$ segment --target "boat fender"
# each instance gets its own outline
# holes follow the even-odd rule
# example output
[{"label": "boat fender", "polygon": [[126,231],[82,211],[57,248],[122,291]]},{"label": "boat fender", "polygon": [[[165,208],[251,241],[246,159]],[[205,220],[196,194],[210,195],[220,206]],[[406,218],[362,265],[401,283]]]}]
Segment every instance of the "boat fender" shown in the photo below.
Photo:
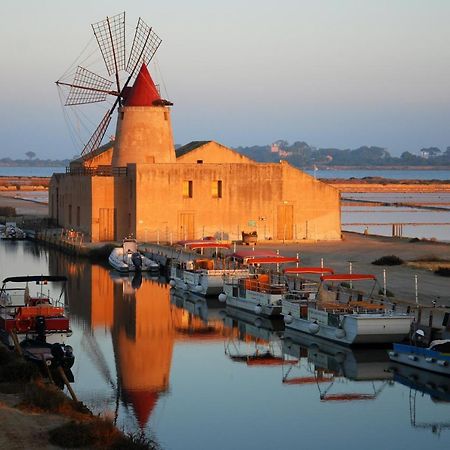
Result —
[{"label": "boat fender", "polygon": [[261,314],[262,310],[262,306],[259,304],[255,306],[254,310],[255,314]]},{"label": "boat fender", "polygon": [[201,292],[203,288],[202,287],[201,285],[197,285],[194,287],[194,291],[197,292]]},{"label": "boat fender", "polygon": [[227,295],[226,294],[222,292],[223,293],[219,294],[218,298],[220,302],[225,302],[227,298]]},{"label": "boat fender", "polygon": [[290,313],[286,315],[285,315],[283,320],[284,320],[285,325],[286,324],[291,324],[293,322],[293,318],[291,314]]},{"label": "boat fender", "polygon": [[171,287],[175,287],[176,285],[176,281],[174,279],[170,279],[169,284]]},{"label": "boat fender", "polygon": [[341,352],[337,352],[335,356],[335,359],[338,364],[343,364],[346,358],[346,357],[345,353]]},{"label": "boat fender", "polygon": [[317,322],[314,322],[309,325],[309,329],[310,333],[315,334],[317,334],[319,332],[320,326]]},{"label": "boat fender", "polygon": [[340,328],[338,328],[337,330],[336,328],[335,334],[336,338],[341,339],[345,337],[346,335],[346,333],[344,329]]},{"label": "boat fender", "polygon": [[254,325],[258,328],[260,328],[262,326],[262,322],[261,318],[256,318],[254,322]]}]

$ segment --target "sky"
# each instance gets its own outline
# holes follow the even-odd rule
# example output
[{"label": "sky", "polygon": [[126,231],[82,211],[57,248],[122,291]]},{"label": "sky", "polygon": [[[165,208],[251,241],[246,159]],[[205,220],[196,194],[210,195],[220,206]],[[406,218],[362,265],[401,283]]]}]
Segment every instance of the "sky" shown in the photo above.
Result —
[{"label": "sky", "polygon": [[[66,118],[72,116],[72,128],[86,134],[94,130],[107,106],[98,104],[78,112],[62,107],[56,82],[86,47],[95,51],[95,42],[90,24],[126,10],[127,24],[127,39],[130,44],[138,16],[153,27],[163,41],[150,70],[156,81],[164,87],[163,92],[174,104],[171,115],[175,142],[181,145],[194,140],[215,140],[231,147],[268,144],[276,140],[303,141],[318,147],[356,148],[363,145],[375,145],[387,148],[394,156],[406,151],[417,152],[421,147],[438,146],[443,150],[450,145],[450,0],[230,0],[225,2],[168,0],[156,1],[79,0],[70,3],[62,0],[23,0],[19,2],[0,0],[2,15],[0,39],[2,99],[0,113],[1,133],[0,157],[24,158],[27,151],[33,151],[41,158],[67,158],[80,152],[82,138],[69,131]],[[102,75],[106,74],[98,51],[92,58],[92,66]]]}]

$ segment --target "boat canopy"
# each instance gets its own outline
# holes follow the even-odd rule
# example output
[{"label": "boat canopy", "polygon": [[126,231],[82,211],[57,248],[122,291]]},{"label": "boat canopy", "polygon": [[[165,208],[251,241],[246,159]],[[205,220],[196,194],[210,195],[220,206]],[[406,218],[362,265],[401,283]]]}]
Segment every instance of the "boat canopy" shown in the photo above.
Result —
[{"label": "boat canopy", "polygon": [[330,268],[322,267],[289,267],[291,268],[286,268],[283,270],[285,274],[289,275],[290,274],[322,274],[320,275],[329,274],[334,274],[334,270]]},{"label": "boat canopy", "polygon": [[228,249],[231,247],[230,244],[225,243],[221,242],[211,241],[202,241],[198,242],[190,242],[185,245],[191,249],[216,248],[219,248]]},{"label": "boat canopy", "polygon": [[321,281],[330,281],[343,282],[347,281],[368,280],[376,280],[376,279],[375,275],[369,274],[334,274],[330,275],[324,275],[320,277]]},{"label": "boat canopy", "polygon": [[27,276],[9,277],[4,279],[2,283],[13,282],[54,282],[67,281],[67,277],[63,276],[58,276],[40,275],[38,276]]},{"label": "boat canopy", "polygon": [[287,257],[280,255],[275,255],[273,256],[258,257],[252,258],[248,258],[247,263],[248,264],[252,265],[261,264],[276,264],[291,263],[298,262],[298,259],[294,257]]},{"label": "boat canopy", "polygon": [[241,250],[237,252],[236,252],[229,256],[229,258],[244,261],[258,257],[270,257],[279,256],[277,253],[269,250]]}]

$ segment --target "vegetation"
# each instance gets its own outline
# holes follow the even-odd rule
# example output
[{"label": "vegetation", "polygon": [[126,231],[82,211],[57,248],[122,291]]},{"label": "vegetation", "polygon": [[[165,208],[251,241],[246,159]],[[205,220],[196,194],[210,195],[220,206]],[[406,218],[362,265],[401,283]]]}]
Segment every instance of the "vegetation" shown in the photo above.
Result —
[{"label": "vegetation", "polygon": [[244,147],[236,147],[237,151],[253,159],[263,162],[277,162],[281,159],[285,159],[293,165],[299,167],[312,167],[316,166],[321,168],[341,166],[384,166],[389,167],[394,166],[435,166],[450,165],[450,146],[443,153],[438,147],[423,148],[416,154],[405,152],[399,157],[392,156],[387,149],[375,146],[363,146],[356,149],[318,148],[309,145],[305,142],[299,141],[290,144],[286,141],[280,140],[271,145]]},{"label": "vegetation", "polygon": [[371,264],[375,265],[384,266],[391,266],[400,265],[404,263],[402,259],[395,255],[386,255],[388,256],[383,256],[374,261],[373,260]]},{"label": "vegetation", "polygon": [[0,382],[23,382],[27,383],[38,378],[39,372],[36,366],[26,361],[22,358],[2,345],[0,345]]},{"label": "vegetation", "polygon": [[0,206],[0,216],[9,217],[15,217],[16,215],[16,210],[14,207]]}]

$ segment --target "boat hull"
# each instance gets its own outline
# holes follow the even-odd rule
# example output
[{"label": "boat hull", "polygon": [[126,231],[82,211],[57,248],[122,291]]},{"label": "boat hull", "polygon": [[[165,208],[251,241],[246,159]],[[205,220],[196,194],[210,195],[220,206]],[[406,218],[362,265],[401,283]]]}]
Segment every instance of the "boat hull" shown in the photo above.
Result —
[{"label": "boat hull", "polygon": [[285,320],[286,328],[288,328],[343,344],[348,345],[371,344],[386,344],[401,341],[408,335],[413,317],[408,315],[390,314],[350,314],[339,317],[321,310],[310,309],[308,312],[308,318],[305,319],[291,315],[289,320]]},{"label": "boat hull", "polygon": [[401,344],[394,344],[393,350],[389,352],[389,358],[394,362],[437,373],[450,376],[450,355],[445,354],[424,348]]}]

